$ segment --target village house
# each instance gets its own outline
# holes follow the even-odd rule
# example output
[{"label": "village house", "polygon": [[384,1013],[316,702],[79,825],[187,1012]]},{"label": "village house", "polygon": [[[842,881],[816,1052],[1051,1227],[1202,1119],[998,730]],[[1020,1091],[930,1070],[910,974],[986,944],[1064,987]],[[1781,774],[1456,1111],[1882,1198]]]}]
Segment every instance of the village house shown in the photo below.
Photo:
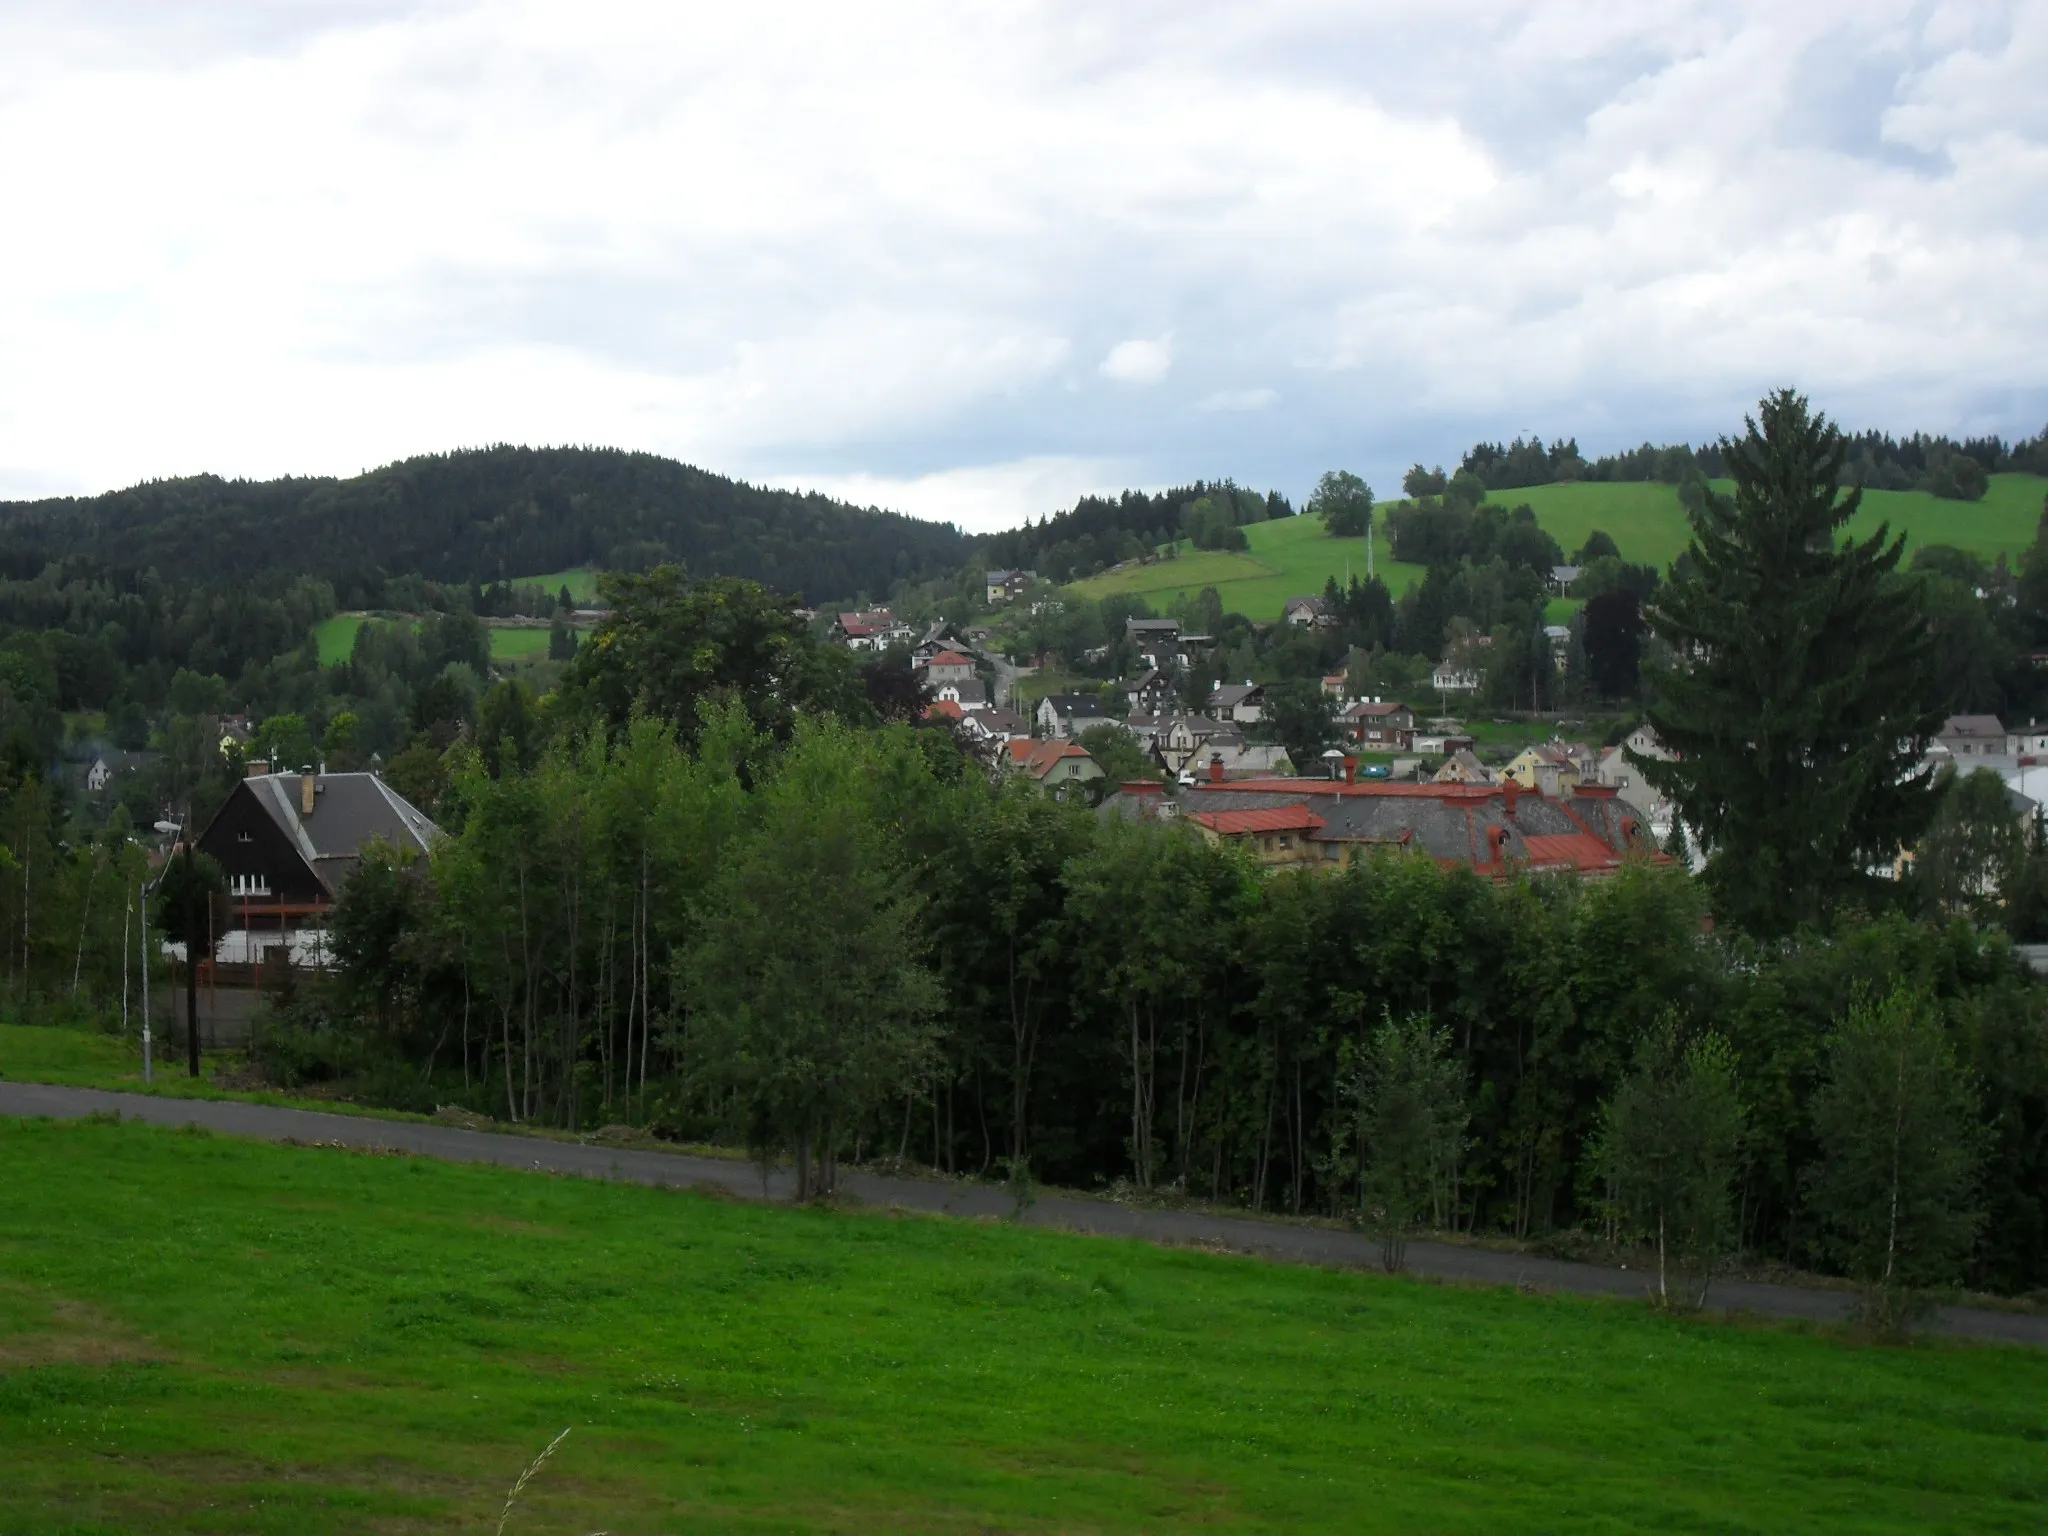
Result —
[{"label": "village house", "polygon": [[2008,732],[1998,717],[1990,715],[1957,715],[1948,717],[1935,738],[1953,757],[1960,758],[2006,755],[2008,750]]},{"label": "village house", "polygon": [[1029,739],[1031,735],[1030,723],[1014,711],[1006,708],[983,708],[968,712],[963,711],[962,722],[969,736],[979,741],[997,743],[1020,739]]},{"label": "village house", "polygon": [[985,684],[979,679],[971,676],[965,679],[951,679],[931,685],[933,700],[953,703],[966,712],[978,712],[988,708],[989,703]]},{"label": "village house", "polygon": [[1297,596],[1287,599],[1283,609],[1283,621],[1293,628],[1320,628],[1332,626],[1335,622],[1325,598],[1318,596]]},{"label": "village house", "polygon": [[1477,670],[1447,659],[1434,668],[1431,680],[1431,687],[1440,695],[1476,693],[1482,682],[1482,674]]},{"label": "village house", "polygon": [[1226,728],[1219,722],[1205,716],[1184,714],[1150,719],[1144,722],[1140,742],[1169,773],[1178,775],[1210,740],[1224,733]]},{"label": "village house", "polygon": [[923,668],[927,684],[935,688],[945,683],[974,680],[976,673],[974,661],[952,648],[934,653]]},{"label": "village house", "polygon": [[1040,700],[1035,717],[1039,734],[1052,739],[1069,739],[1094,726],[1114,722],[1099,697],[1093,695],[1049,694]]},{"label": "village house", "polygon": [[986,600],[991,606],[1018,598],[1036,584],[1038,579],[1035,570],[990,570],[986,576]]},{"label": "village house", "polygon": [[1120,686],[1127,705],[1127,712],[1134,715],[1155,715],[1168,707],[1177,698],[1177,689],[1173,678],[1168,673],[1153,667],[1135,679],[1126,680]]},{"label": "village house", "polygon": [[195,842],[196,850],[214,858],[229,881],[228,898],[237,929],[279,932],[322,924],[371,843],[380,841],[401,852],[425,854],[443,834],[436,825],[373,772],[330,773],[317,770],[272,773],[266,764],[253,764]]},{"label": "village house", "polygon": [[1014,739],[1005,744],[1008,765],[1012,770],[1024,774],[1063,797],[1074,784],[1103,778],[1103,770],[1087,750],[1070,741]]},{"label": "village house", "polygon": [[1670,801],[1652,786],[1631,758],[1670,761],[1672,756],[1647,724],[1637,726],[1620,744],[1606,749],[1598,755],[1593,772],[1594,782],[1614,787],[1621,798],[1634,807],[1646,820],[1659,829],[1668,829],[1673,813]]},{"label": "village house", "polygon": [[891,610],[885,609],[840,612],[835,618],[830,634],[832,640],[854,650],[881,651],[894,644],[908,642],[916,635],[912,626],[900,622]]},{"label": "village house", "polygon": [[1131,618],[1126,620],[1126,639],[1132,644],[1140,658],[1148,668],[1169,671],[1183,664],[1187,653],[1181,637],[1179,620],[1170,619],[1143,619]]},{"label": "village house", "polygon": [[1530,745],[1512,758],[1502,771],[1502,778],[1513,781],[1524,790],[1540,790],[1552,798],[1577,787],[1584,777],[1578,759],[1555,743]]},{"label": "village house", "polygon": [[1519,873],[1569,873],[1588,878],[1612,876],[1632,857],[1664,861],[1637,815],[1608,787],[1587,785],[1558,798],[1524,792],[1513,781],[1496,786],[1276,779],[1198,783],[1183,794],[1183,818],[1210,840],[1244,846],[1262,863],[1338,868],[1378,851],[1434,858],[1441,865],[1469,867],[1484,877],[1504,882]]},{"label": "village house", "polygon": [[1348,674],[1341,673],[1322,676],[1320,681],[1323,694],[1333,702],[1333,716],[1341,712],[1341,708],[1345,700],[1348,683]]},{"label": "village house", "polygon": [[1339,716],[1339,723],[1346,739],[1364,750],[1378,752],[1407,751],[1414,744],[1415,724],[1412,710],[1404,704],[1374,697],[1354,703]]},{"label": "village house", "polygon": [[1220,684],[1211,692],[1206,703],[1207,713],[1217,720],[1239,725],[1256,723],[1263,718],[1264,688],[1248,680],[1242,684]]},{"label": "village house", "polygon": [[1479,760],[1471,747],[1467,745],[1459,747],[1450,752],[1433,777],[1434,782],[1444,784],[1489,785],[1499,782],[1499,776]]}]

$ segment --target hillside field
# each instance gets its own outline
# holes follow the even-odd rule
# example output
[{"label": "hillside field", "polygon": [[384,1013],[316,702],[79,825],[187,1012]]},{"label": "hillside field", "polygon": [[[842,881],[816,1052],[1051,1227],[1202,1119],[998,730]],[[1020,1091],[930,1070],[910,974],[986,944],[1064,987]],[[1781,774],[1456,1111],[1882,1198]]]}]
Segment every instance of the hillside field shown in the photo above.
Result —
[{"label": "hillside field", "polygon": [[[375,621],[356,615],[335,615],[315,626],[313,634],[322,665],[332,665],[349,660],[357,631],[366,623]],[[494,628],[489,629],[492,660],[502,662],[528,661],[546,655],[549,635],[547,628]]]},{"label": "hillside field", "polygon": [[[1250,551],[1240,554],[1186,551],[1179,559],[1126,568],[1075,583],[1073,590],[1087,597],[1136,592],[1162,612],[1180,593],[1216,585],[1226,609],[1260,620],[1276,619],[1289,596],[1320,593],[1330,575],[1343,582],[1347,566],[1362,577],[1364,540],[1330,539],[1317,519],[1304,516],[1246,527]],[[1529,504],[1569,558],[1595,529],[1609,533],[1626,559],[1665,568],[1686,548],[1691,535],[1674,485],[1624,482],[1560,484],[1495,492],[1492,499],[1508,505]],[[2031,545],[2048,495],[2048,477],[2005,474],[1993,476],[1983,501],[1968,503],[1943,500],[1921,492],[1867,492],[1849,532],[1865,537],[1883,523],[1908,536],[1909,546],[1933,543],[1953,544],[1990,560],[2003,553],[2011,562]],[[1376,532],[1378,570],[1397,597],[1422,575],[1422,567],[1392,562],[1384,538]]]},{"label": "hillside field", "polygon": [[[1225,610],[1257,619],[1277,619],[1290,596],[1321,594],[1332,576],[1342,585],[1349,573],[1363,579],[1366,573],[1366,540],[1358,538],[1331,539],[1319,519],[1303,516],[1247,526],[1248,552],[1197,551],[1183,542],[1177,558],[1108,572],[1074,584],[1073,591],[1095,599],[1119,593],[1138,593],[1162,613],[1182,593],[1191,595],[1205,586],[1216,586]],[[1423,575],[1423,567],[1393,561],[1383,534],[1374,533],[1376,570],[1397,596]]]},{"label": "hillside field", "polygon": [[1451,1288],[991,1224],[785,1208],[417,1159],[266,1145],[131,1124],[0,1121],[0,1533],[492,1531],[508,1486],[543,1445],[572,1430],[513,1511],[507,1532],[820,1531],[1728,1531],[2038,1531],[2048,1519],[2048,1355],[1930,1344],[1879,1350],[1796,1330],[1663,1319],[1636,1305]]}]

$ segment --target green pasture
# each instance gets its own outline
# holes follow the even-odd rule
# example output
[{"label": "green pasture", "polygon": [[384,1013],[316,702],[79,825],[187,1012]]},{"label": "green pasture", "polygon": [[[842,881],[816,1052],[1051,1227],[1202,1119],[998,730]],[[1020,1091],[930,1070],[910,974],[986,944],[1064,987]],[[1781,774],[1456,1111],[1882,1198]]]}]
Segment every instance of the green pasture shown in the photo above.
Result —
[{"label": "green pasture", "polygon": [[325,667],[349,661],[357,633],[367,620],[358,616],[336,615],[322,621],[314,627],[313,635],[320,663]]},{"label": "green pasture", "polygon": [[[492,660],[498,662],[521,662],[546,657],[550,632],[545,628],[493,628],[489,629]],[[335,616],[321,622],[314,630],[314,638],[322,665],[331,665],[349,660],[357,632],[366,623],[392,621],[367,619],[357,616]]]},{"label": "green pasture", "polygon": [[[1288,597],[1321,593],[1328,578],[1364,573],[1364,540],[1329,538],[1318,519],[1305,516],[1246,527],[1249,550],[1243,553],[1197,552],[1182,544],[1180,557],[1109,572],[1074,584],[1073,591],[1091,599],[1122,593],[1140,594],[1161,612],[1180,595],[1215,585],[1227,610],[1261,620],[1277,619]],[[1527,503],[1570,558],[1595,529],[1610,534],[1626,559],[1665,568],[1687,547],[1691,533],[1675,486],[1652,483],[1571,483],[1498,491],[1493,499],[1512,506]],[[2002,554],[2013,560],[2032,544],[2048,490],[2048,477],[2008,474],[1992,476],[1986,497],[1975,503],[1946,501],[1921,492],[1867,492],[1849,531],[1862,537],[1886,522],[1913,544],[1948,543],[1991,559]],[[1377,569],[1397,597],[1422,576],[1422,567],[1392,561],[1384,536],[1375,531]]]},{"label": "green pasture", "polygon": [[[1908,536],[1909,545],[1950,544],[1991,560],[2002,553],[2012,559],[2031,546],[2048,492],[2048,477],[2008,474],[1992,476],[1986,497],[1974,503],[1944,500],[1922,492],[1867,491],[1848,532],[1865,537],[1884,524]],[[1666,567],[1687,547],[1691,534],[1675,486],[1648,483],[1573,483],[1496,492],[1493,499],[1510,505],[1529,504],[1569,558],[1595,529],[1609,533],[1627,560]],[[1732,492],[1732,482],[1716,482],[1717,491]]]},{"label": "green pasture", "polygon": [[1460,1289],[989,1224],[785,1208],[417,1159],[273,1146],[137,1125],[0,1121],[0,1532],[491,1532],[520,1468],[568,1428],[504,1527],[508,1532],[1029,1531],[2038,1531],[2048,1519],[2048,1355],[1929,1344],[1879,1350],[1784,1328],[1667,1320],[1637,1305]]},{"label": "green pasture", "polygon": [[[1183,543],[1178,557],[1103,574],[1075,584],[1074,591],[1094,599],[1119,593],[1141,594],[1157,610],[1164,611],[1180,594],[1192,594],[1209,585],[1217,588],[1225,610],[1258,620],[1277,620],[1290,596],[1321,595],[1332,576],[1342,585],[1349,574],[1363,579],[1366,573],[1366,540],[1328,537],[1320,519],[1303,516],[1247,526],[1244,530],[1250,547],[1247,552],[1196,551]],[[1393,561],[1383,534],[1374,533],[1376,570],[1397,596],[1422,577],[1423,567]]]},{"label": "green pasture", "polygon": [[511,578],[514,586],[540,585],[553,595],[566,585],[574,601],[580,605],[586,605],[596,601],[599,572],[585,566],[540,575]]}]

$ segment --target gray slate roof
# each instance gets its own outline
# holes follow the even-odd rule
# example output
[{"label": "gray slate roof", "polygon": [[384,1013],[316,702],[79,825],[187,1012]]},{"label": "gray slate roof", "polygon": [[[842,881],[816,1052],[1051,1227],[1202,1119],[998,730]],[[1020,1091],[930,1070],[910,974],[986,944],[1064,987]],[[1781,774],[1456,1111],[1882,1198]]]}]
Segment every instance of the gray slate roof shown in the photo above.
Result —
[{"label": "gray slate roof", "polygon": [[426,852],[443,835],[440,828],[375,774],[360,772],[318,774],[313,814],[301,814],[302,775],[294,773],[268,774],[245,780],[256,801],[292,841],[328,890],[337,896],[369,843],[379,838],[401,851]]}]

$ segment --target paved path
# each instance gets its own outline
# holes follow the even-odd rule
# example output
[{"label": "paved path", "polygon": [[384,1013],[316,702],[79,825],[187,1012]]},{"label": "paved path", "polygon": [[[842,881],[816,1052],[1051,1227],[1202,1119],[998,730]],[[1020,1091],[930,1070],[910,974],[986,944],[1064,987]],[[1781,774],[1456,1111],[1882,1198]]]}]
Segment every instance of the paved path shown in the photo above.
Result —
[{"label": "paved path", "polygon": [[[781,1171],[764,1183],[758,1168],[750,1163],[226,1101],[190,1100],[0,1081],[0,1115],[74,1118],[101,1111],[164,1126],[194,1124],[232,1135],[403,1151],[437,1158],[678,1188],[707,1185],[750,1198],[787,1196],[794,1181]],[[1025,1213],[1026,1224],[1178,1244],[1197,1244],[1294,1261],[1354,1267],[1377,1267],[1379,1245],[1361,1234],[1304,1225],[1148,1208],[1046,1194]],[[1415,1242],[1408,1247],[1407,1266],[1419,1275],[1464,1282],[1513,1285],[1583,1295],[1642,1296],[1647,1282],[1641,1273],[1450,1244]],[[1012,1203],[997,1186],[855,1174],[842,1177],[842,1187],[865,1202],[967,1217],[1008,1215]],[[1786,1319],[1838,1321],[1847,1314],[1848,1298],[1841,1292],[1744,1281],[1721,1281],[1712,1288],[1715,1307]],[[1934,1332],[2048,1349],[2048,1317],[1945,1307],[1930,1322]]]}]

